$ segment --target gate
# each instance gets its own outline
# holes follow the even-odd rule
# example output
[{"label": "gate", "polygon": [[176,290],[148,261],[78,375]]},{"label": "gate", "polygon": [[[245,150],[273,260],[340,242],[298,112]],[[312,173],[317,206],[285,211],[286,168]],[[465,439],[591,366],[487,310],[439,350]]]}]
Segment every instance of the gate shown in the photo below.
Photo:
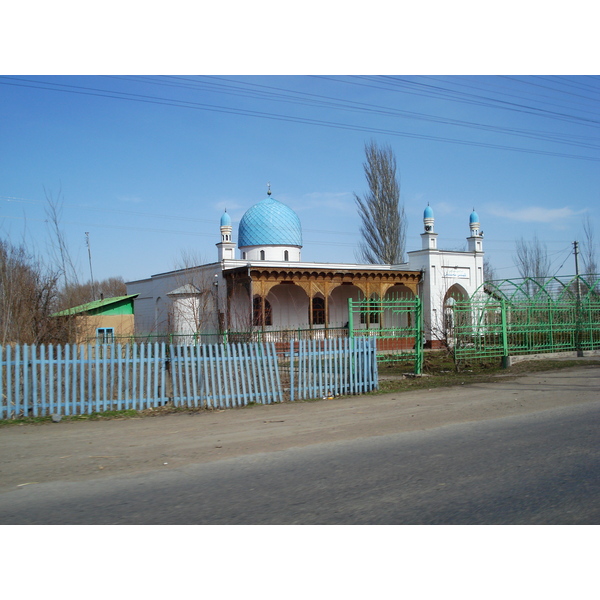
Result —
[{"label": "gate", "polygon": [[350,338],[359,337],[372,337],[376,339],[377,345],[378,359],[384,361],[412,361],[414,365],[414,373],[421,374],[423,359],[423,328],[422,305],[420,298],[413,298],[390,298],[380,299],[376,298],[356,300],[348,299],[348,311],[349,317],[348,326]]}]

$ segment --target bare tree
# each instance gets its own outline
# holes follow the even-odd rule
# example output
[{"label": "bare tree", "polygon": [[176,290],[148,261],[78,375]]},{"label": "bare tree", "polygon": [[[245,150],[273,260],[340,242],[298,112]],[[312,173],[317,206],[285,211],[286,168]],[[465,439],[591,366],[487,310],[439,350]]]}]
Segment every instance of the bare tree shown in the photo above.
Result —
[{"label": "bare tree", "polygon": [[513,258],[515,264],[522,278],[532,278],[541,281],[548,278],[550,271],[550,261],[547,252],[546,245],[535,236],[531,240],[525,240],[522,236],[516,243],[516,254]]},{"label": "bare tree", "polygon": [[0,240],[0,344],[17,343],[32,344],[64,341],[57,321],[51,317],[56,305],[56,299],[58,287],[58,274],[43,264],[41,260],[27,252],[24,246],[15,246],[8,241]]},{"label": "bare tree", "polygon": [[72,260],[65,237],[63,230],[60,224],[62,213],[62,202],[60,189],[56,198],[44,188],[44,192],[46,197],[46,221],[50,229],[52,236],[50,246],[50,255],[57,266],[63,285],[66,287],[70,285],[78,284],[78,277],[77,270]]},{"label": "bare tree", "polygon": [[587,215],[583,221],[583,229],[584,239],[582,245],[581,253],[583,264],[583,270],[585,274],[598,274],[598,267],[596,257],[596,247],[594,229],[589,215]]},{"label": "bare tree", "polygon": [[362,237],[357,255],[359,259],[371,264],[398,264],[403,262],[406,243],[406,221],[404,207],[400,202],[400,188],[396,176],[396,158],[390,146],[379,147],[376,142],[372,141],[365,145],[366,160],[363,165],[369,189],[363,198],[354,193],[357,208],[362,222],[360,230]]},{"label": "bare tree", "polygon": [[483,263],[483,277],[485,282],[493,281],[497,278],[496,271],[489,259],[485,256]]}]

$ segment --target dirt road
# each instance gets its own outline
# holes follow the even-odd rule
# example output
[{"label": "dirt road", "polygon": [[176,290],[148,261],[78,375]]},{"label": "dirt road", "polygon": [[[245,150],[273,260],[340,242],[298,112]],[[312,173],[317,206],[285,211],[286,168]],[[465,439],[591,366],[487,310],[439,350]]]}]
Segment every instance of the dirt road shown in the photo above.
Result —
[{"label": "dirt road", "polygon": [[360,396],[323,401],[251,407],[243,409],[105,421],[63,422],[0,428],[0,493],[39,483],[55,481],[77,481],[180,467],[187,464],[210,462],[241,455],[280,450],[323,442],[345,440],[433,428],[448,424],[469,422],[530,413],[547,409],[586,403],[597,399],[600,392],[600,362],[598,365],[532,374],[510,379],[499,377],[496,383],[467,385],[450,388],[370,396]]}]

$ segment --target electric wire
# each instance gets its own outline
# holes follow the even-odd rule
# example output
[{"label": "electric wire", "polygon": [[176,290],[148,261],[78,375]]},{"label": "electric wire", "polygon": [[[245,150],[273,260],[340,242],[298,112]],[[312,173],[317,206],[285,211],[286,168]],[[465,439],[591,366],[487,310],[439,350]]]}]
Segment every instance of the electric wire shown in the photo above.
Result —
[{"label": "electric wire", "polygon": [[326,127],[381,134],[412,139],[417,139],[485,148],[556,157],[599,162],[600,158],[591,156],[569,154],[553,151],[528,148],[438,136],[421,134],[339,122],[270,113],[245,109],[218,106],[209,104],[149,96],[144,94],[133,94],[126,92],[119,92],[62,84],[53,83],[49,85],[38,81],[6,76],[0,79],[0,84],[86,95],[103,97],[176,107],[231,114]]}]

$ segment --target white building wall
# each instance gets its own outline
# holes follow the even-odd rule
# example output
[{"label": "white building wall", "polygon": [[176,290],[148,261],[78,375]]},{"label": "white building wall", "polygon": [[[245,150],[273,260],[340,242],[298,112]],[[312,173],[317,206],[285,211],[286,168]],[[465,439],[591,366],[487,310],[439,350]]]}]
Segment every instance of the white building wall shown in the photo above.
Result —
[{"label": "white building wall", "polygon": [[[140,294],[134,301],[135,325],[136,333],[145,334],[186,333],[191,330],[195,321],[199,323],[201,331],[212,332],[216,331],[218,326],[217,307],[217,297],[220,311],[224,311],[226,290],[220,263],[213,263],[206,265],[174,271],[127,283],[128,294]],[[185,285],[192,285],[202,293],[198,299],[188,295],[168,295]],[[194,317],[193,311],[201,312],[203,316]]]},{"label": "white building wall", "polygon": [[[247,246],[239,248],[241,260],[256,261],[263,260],[272,261],[299,262],[301,257],[301,248],[297,246]],[[288,255],[287,261],[285,255],[286,251]]]},{"label": "white building wall", "polygon": [[421,250],[408,253],[409,259],[409,269],[414,270],[423,270],[424,274],[420,294],[423,304],[423,313],[425,329],[425,336],[428,341],[443,338],[444,326],[444,300],[448,292],[453,285],[460,286],[468,296],[472,295],[483,282],[483,252],[466,252],[435,250]]}]

